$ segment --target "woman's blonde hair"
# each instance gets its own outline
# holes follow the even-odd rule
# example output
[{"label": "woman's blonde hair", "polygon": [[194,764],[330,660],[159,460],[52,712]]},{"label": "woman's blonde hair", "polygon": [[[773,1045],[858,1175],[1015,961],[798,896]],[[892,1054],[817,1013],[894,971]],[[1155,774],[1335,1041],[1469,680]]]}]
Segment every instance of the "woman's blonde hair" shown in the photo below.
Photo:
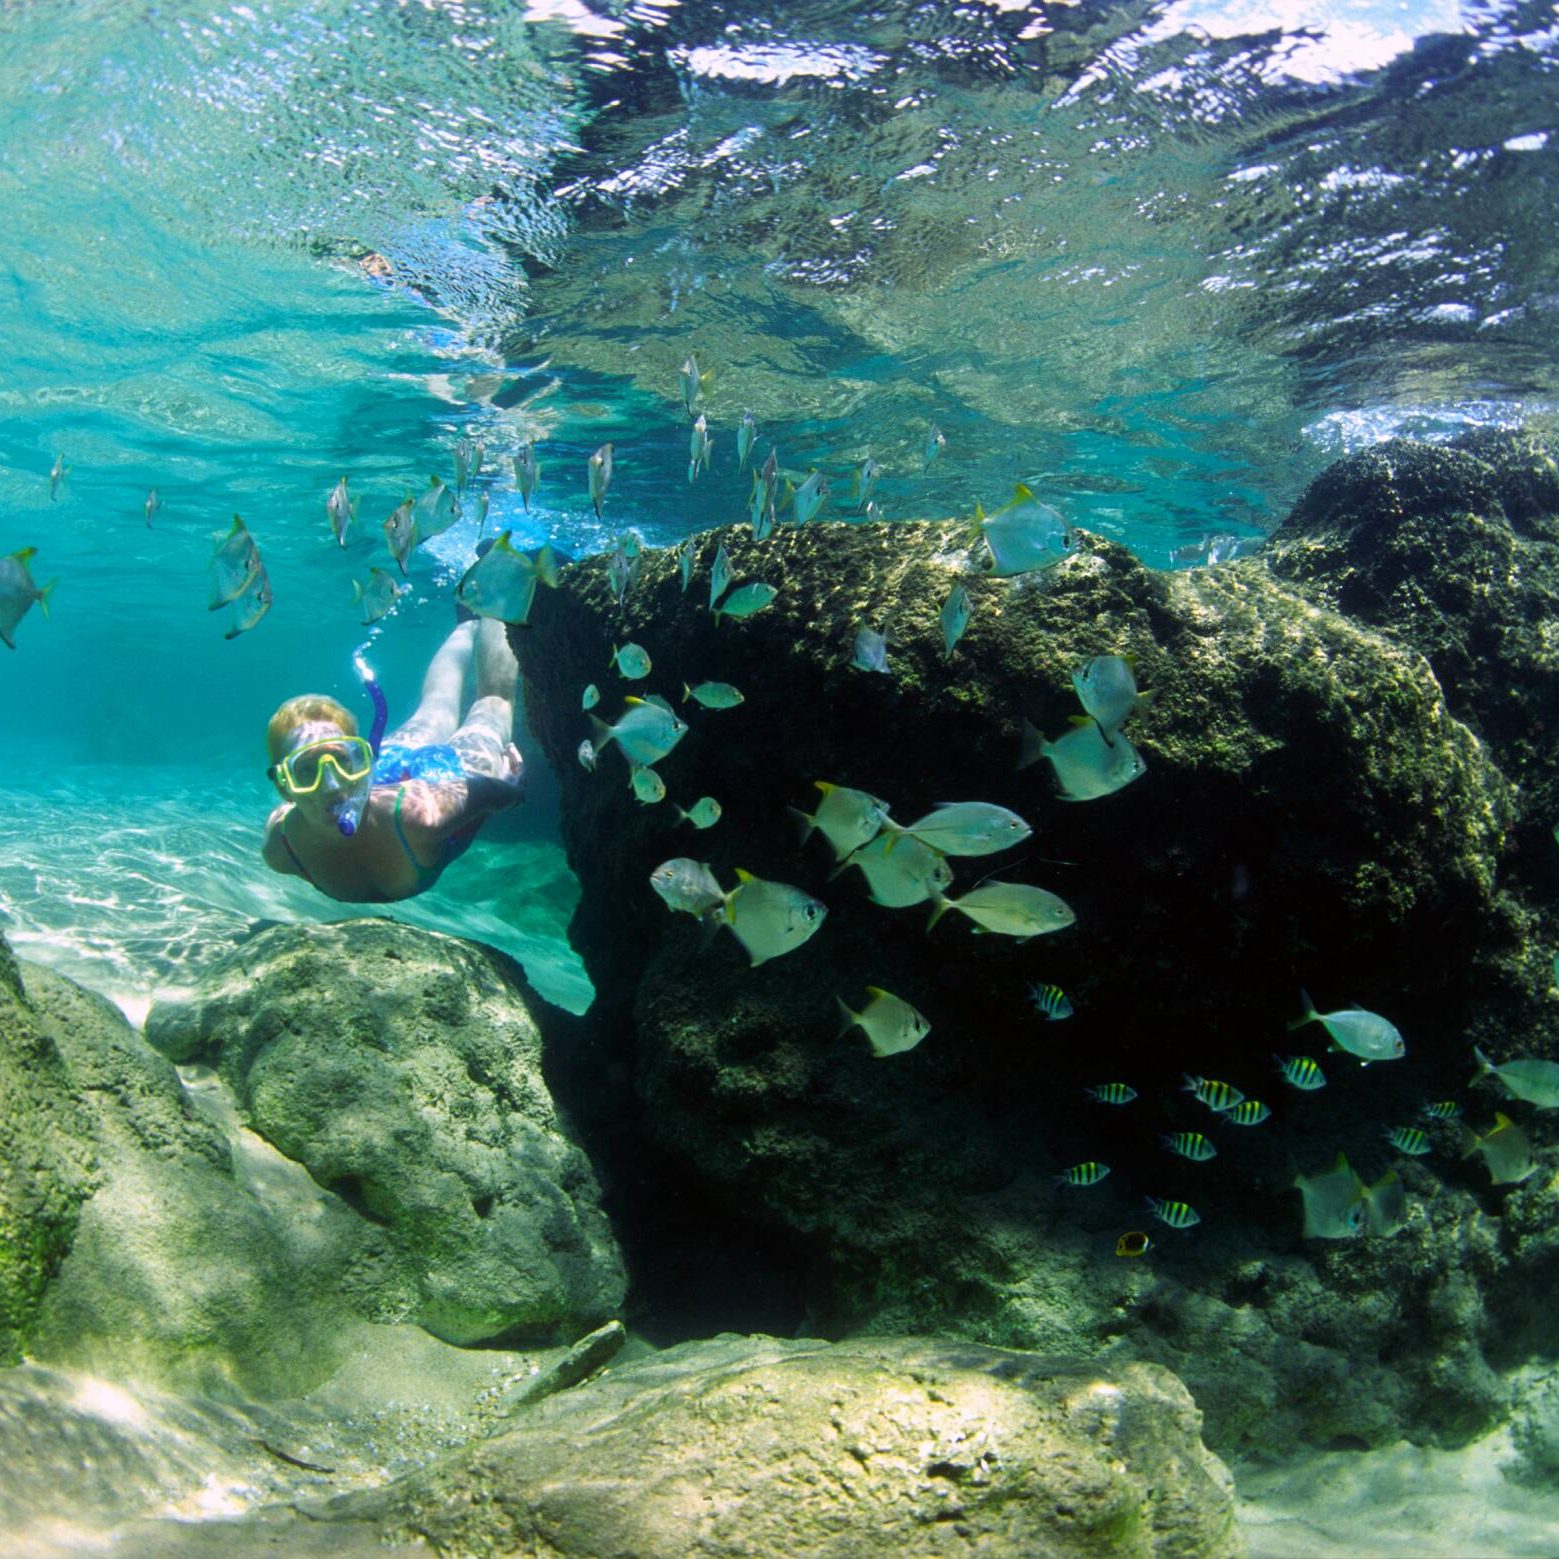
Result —
[{"label": "woman's blonde hair", "polygon": [[357,722],[349,709],[327,695],[307,694],[293,697],[282,704],[271,717],[267,730],[267,744],[270,761],[274,765],[289,751],[293,734],[301,727],[310,723],[329,722],[338,726],[344,735],[353,736],[358,734]]}]

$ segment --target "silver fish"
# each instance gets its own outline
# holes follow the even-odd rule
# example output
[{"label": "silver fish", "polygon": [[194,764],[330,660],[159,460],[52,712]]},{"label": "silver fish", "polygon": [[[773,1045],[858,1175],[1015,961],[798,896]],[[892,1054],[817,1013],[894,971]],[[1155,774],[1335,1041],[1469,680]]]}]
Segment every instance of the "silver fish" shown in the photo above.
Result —
[{"label": "silver fish", "polygon": [[684,702],[691,697],[704,707],[713,710],[723,710],[736,707],[744,702],[743,694],[731,684],[717,681],[706,681],[693,688],[684,683]]},{"label": "silver fish", "polygon": [[637,572],[637,559],[630,559],[619,540],[608,558],[608,576],[617,605],[621,609],[627,590],[631,587]]},{"label": "silver fish", "polygon": [[678,547],[677,552],[681,583],[681,588],[684,594],[690,585],[694,569],[695,549],[692,538],[688,538]]},{"label": "silver fish", "polygon": [[8,648],[15,649],[14,633],[19,622],[36,601],[46,618],[48,614],[48,600],[54,588],[54,581],[40,590],[36,587],[29,568],[30,561],[36,554],[37,548],[27,547],[0,558],[0,639]]},{"label": "silver fish", "polygon": [[857,668],[866,671],[891,674],[887,662],[888,637],[885,631],[879,632],[863,625],[856,633],[851,663]]},{"label": "silver fish", "polygon": [[1474,1046],[1474,1054],[1479,1070],[1472,1079],[1474,1083],[1488,1076],[1496,1077],[1503,1085],[1508,1095],[1533,1104],[1540,1109],[1559,1108],[1559,1062],[1541,1059],[1519,1059],[1496,1065],[1478,1048]]},{"label": "silver fish", "polygon": [[1488,1133],[1479,1134],[1466,1127],[1461,1128],[1464,1158],[1475,1152],[1482,1154],[1491,1177],[1491,1184],[1517,1184],[1529,1178],[1536,1168],[1530,1141],[1520,1129],[1503,1114],[1496,1112],[1495,1125]]},{"label": "silver fish", "polygon": [[1085,711],[1093,718],[1105,740],[1109,743],[1144,699],[1139,694],[1130,660],[1120,655],[1095,656],[1072,674],[1074,688]]},{"label": "silver fish", "polygon": [[664,800],[666,795],[665,783],[652,767],[631,766],[630,779],[630,787],[638,800],[645,804],[656,804]]},{"label": "silver fish", "polygon": [[979,930],[1024,939],[1061,930],[1075,922],[1075,914],[1063,900],[1045,890],[1025,884],[998,881],[981,884],[957,899],[947,899],[939,894],[935,896],[935,907],[927,925],[928,932],[947,910],[956,908],[973,921]]},{"label": "silver fish", "polygon": [[383,523],[387,544],[403,575],[407,572],[406,565],[409,555],[425,538],[421,535],[414,516],[414,499],[406,498]]},{"label": "silver fish", "polygon": [[697,800],[691,808],[686,810],[674,805],[679,824],[685,822],[690,823],[697,829],[702,830],[712,826],[719,821],[722,814],[720,803],[713,796],[703,796]]},{"label": "silver fish", "polygon": [[63,453],[58,453],[49,474],[50,492],[51,501],[56,499],[60,487],[65,481],[69,474],[71,468],[65,459]]},{"label": "silver fish", "polygon": [[873,839],[880,833],[888,815],[888,803],[864,791],[818,780],[813,785],[824,794],[813,815],[793,807],[789,810],[804,824],[801,839],[803,845],[814,830],[822,833],[833,850],[836,862],[843,862],[856,850]]},{"label": "silver fish", "polygon": [[869,503],[875,490],[880,474],[880,469],[876,461],[867,456],[855,471],[852,483],[852,496],[858,507],[862,509]]},{"label": "silver fish", "polygon": [[588,772],[595,772],[597,765],[597,757],[594,745],[589,738],[585,738],[580,743],[576,753],[577,758],[581,766]]},{"label": "silver fish", "polygon": [[1389,1170],[1378,1182],[1364,1189],[1365,1215],[1365,1232],[1371,1236],[1390,1236],[1406,1226],[1406,1202],[1405,1191],[1395,1170]]},{"label": "silver fish", "polygon": [[931,1025],[927,1019],[906,1001],[878,987],[867,987],[867,993],[872,999],[861,1012],[854,1011],[841,998],[835,997],[841,1015],[840,1038],[858,1025],[867,1036],[873,1055],[879,1058],[912,1050],[929,1033]]},{"label": "silver fish", "polygon": [[1405,1044],[1399,1031],[1386,1019],[1377,1014],[1361,1009],[1343,1009],[1327,1014],[1318,1013],[1302,990],[1301,997],[1306,1011],[1287,1026],[1292,1030],[1318,1020],[1329,1034],[1332,1049],[1347,1051],[1366,1062],[1401,1058],[1405,1053]]},{"label": "silver fish", "polygon": [[828,495],[828,485],[822,473],[814,469],[800,486],[791,490],[791,501],[795,526],[803,526],[813,518]]},{"label": "silver fish", "polygon": [[1013,499],[988,516],[977,504],[975,523],[992,554],[992,577],[1010,577],[1052,566],[1076,547],[1076,535],[1059,511],[1038,500],[1028,486],[1017,484]]},{"label": "silver fish", "polygon": [[856,849],[834,875],[853,866],[859,868],[868,881],[872,901],[886,907],[909,907],[938,897],[952,882],[952,869],[944,856],[912,838],[898,839],[886,834],[881,834]]},{"label": "silver fish", "polygon": [[728,588],[733,574],[732,566],[725,545],[720,543],[711,571],[709,604],[712,611]]},{"label": "silver fish", "polygon": [[331,491],[326,500],[327,515],[332,531],[339,545],[345,548],[348,529],[357,516],[358,504],[349,494],[347,477],[343,476]]},{"label": "silver fish", "polygon": [[601,517],[602,507],[611,483],[613,467],[613,445],[608,441],[590,456],[587,464],[589,493],[597,519]]},{"label": "silver fish", "polygon": [[768,607],[778,595],[777,588],[766,583],[754,582],[742,586],[728,595],[720,606],[713,609],[717,620],[725,616],[742,619],[752,616]]},{"label": "silver fish", "polygon": [[1303,1204],[1303,1238],[1351,1238],[1361,1233],[1367,1216],[1366,1189],[1361,1179],[1348,1163],[1345,1154],[1339,1152],[1331,1170],[1312,1176],[1296,1175],[1292,1185],[1300,1191]]},{"label": "silver fish", "polygon": [[827,913],[826,906],[798,887],[757,878],[737,867],[738,886],[726,895],[718,917],[748,951],[751,968],[801,947],[820,928]]},{"label": "silver fish", "polygon": [[924,461],[927,466],[931,465],[938,457],[946,445],[946,438],[939,426],[932,424],[928,431],[923,448]]},{"label": "silver fish", "polygon": [[1019,769],[1043,756],[1052,763],[1064,800],[1083,801],[1110,796],[1146,772],[1145,760],[1122,732],[1107,743],[1094,720],[1080,715],[1080,723],[1051,743],[1024,720],[1024,750]]},{"label": "silver fish", "polygon": [[690,438],[690,460],[688,472],[688,482],[692,482],[700,470],[708,468],[712,449],[712,441],[709,434],[706,416],[701,413],[694,422]]},{"label": "silver fish", "polygon": [[438,476],[432,476],[427,489],[415,500],[413,511],[421,542],[447,531],[459,517],[459,508],[453,491]]},{"label": "silver fish", "polygon": [[536,562],[512,545],[512,532],[506,530],[499,535],[488,549],[463,575],[455,590],[455,600],[477,615],[515,624],[527,623],[538,585]]},{"label": "silver fish", "polygon": [[626,701],[627,709],[615,724],[610,726],[591,715],[596,752],[604,752],[606,746],[615,741],[629,763],[649,766],[663,759],[687,733],[687,725],[662,704],[630,697]]},{"label": "silver fish", "polygon": [[490,491],[484,487],[477,495],[477,505],[478,532],[479,536],[485,531],[485,524],[490,510]]},{"label": "silver fish", "polygon": [[671,910],[703,917],[723,904],[726,896],[706,863],[699,863],[688,858],[675,858],[660,864],[650,875],[650,884]]},{"label": "silver fish", "polygon": [[587,712],[595,707],[599,703],[600,695],[598,687],[593,683],[586,686],[583,692],[581,702],[582,709]]},{"label": "silver fish", "polygon": [[702,402],[705,390],[713,375],[713,370],[701,371],[696,354],[690,353],[681,368],[679,379],[682,396],[687,413],[690,418],[695,416]]},{"label": "silver fish", "polygon": [[943,634],[945,647],[945,658],[950,660],[956,645],[964,634],[971,616],[972,607],[968,596],[961,583],[955,582],[941,609],[939,618]]},{"label": "silver fish", "polygon": [[631,642],[614,649],[609,665],[615,666],[621,677],[630,680],[640,680],[649,675],[652,668],[651,659],[647,652],[640,646]]},{"label": "silver fish", "polygon": [[749,505],[749,519],[754,538],[760,540],[766,539],[773,532],[776,522],[776,515],[772,495],[765,486],[760,475],[755,473]]},{"label": "silver fish", "polygon": [[367,581],[353,580],[353,599],[363,605],[362,625],[369,625],[381,619],[391,611],[401,593],[411,587],[401,585],[386,571],[376,566],[371,567]]},{"label": "silver fish", "polygon": [[463,437],[454,447],[455,485],[457,494],[464,493],[473,477],[479,474],[484,453],[483,446]]},{"label": "silver fish", "polygon": [[161,501],[157,487],[152,487],[148,492],[144,505],[145,521],[147,528],[152,528],[154,519],[160,511]]},{"label": "silver fish", "polygon": [[939,803],[935,810],[910,825],[887,824],[890,831],[903,836],[912,836],[944,855],[962,857],[981,856],[1005,850],[1023,842],[1031,836],[1032,830],[1025,820],[1010,810],[991,802]]},{"label": "silver fish", "polygon": [[216,610],[239,598],[254,581],[262,566],[258,547],[240,517],[235,515],[232,528],[219,543],[210,562],[213,586],[207,609]]},{"label": "silver fish", "polygon": [[739,462],[738,471],[744,469],[755,441],[757,429],[755,420],[751,411],[743,411],[736,434],[736,444]]},{"label": "silver fish", "polygon": [[534,441],[527,441],[513,457],[513,468],[517,487],[525,510],[529,511],[531,498],[536,490],[541,470],[541,466],[535,451]]},{"label": "silver fish", "polygon": [[223,637],[230,640],[253,628],[266,615],[272,604],[271,586],[265,568],[260,564],[241,593],[231,604],[233,608],[230,627]]}]

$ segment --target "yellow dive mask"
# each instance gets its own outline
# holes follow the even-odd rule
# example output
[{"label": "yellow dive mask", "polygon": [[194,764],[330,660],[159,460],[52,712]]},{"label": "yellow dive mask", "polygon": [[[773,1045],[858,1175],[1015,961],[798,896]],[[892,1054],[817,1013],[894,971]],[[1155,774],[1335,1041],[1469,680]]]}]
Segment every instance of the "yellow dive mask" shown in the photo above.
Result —
[{"label": "yellow dive mask", "polygon": [[281,783],[292,796],[311,794],[324,782],[327,768],[332,771],[337,788],[354,786],[371,775],[374,761],[372,749],[368,741],[361,737],[342,734],[306,743],[284,757],[271,770],[271,777]]}]

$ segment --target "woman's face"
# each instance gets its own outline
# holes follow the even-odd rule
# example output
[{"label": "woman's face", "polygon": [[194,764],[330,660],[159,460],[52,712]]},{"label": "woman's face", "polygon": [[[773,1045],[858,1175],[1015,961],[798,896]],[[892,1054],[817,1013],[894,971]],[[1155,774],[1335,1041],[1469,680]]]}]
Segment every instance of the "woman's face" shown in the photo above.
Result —
[{"label": "woman's face", "polygon": [[326,755],[317,767],[318,782],[315,788],[294,792],[283,777],[278,776],[278,786],[282,793],[310,823],[321,826],[339,823],[342,815],[365,802],[372,783],[370,774],[353,781],[342,771],[354,769],[358,760],[341,727],[329,722],[311,722],[298,728],[289,749],[289,755],[320,744],[320,753]]}]

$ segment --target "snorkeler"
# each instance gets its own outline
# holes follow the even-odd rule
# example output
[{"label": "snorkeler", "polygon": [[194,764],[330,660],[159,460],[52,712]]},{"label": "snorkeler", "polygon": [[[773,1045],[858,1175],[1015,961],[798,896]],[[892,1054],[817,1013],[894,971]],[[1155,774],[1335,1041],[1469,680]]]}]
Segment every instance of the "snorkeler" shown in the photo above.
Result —
[{"label": "snorkeler", "polygon": [[[500,621],[483,619],[462,622],[430,661],[417,710],[377,747],[360,735],[352,713],[327,695],[301,695],[282,704],[269,721],[267,737],[271,766],[266,773],[284,799],[268,818],[263,849],[265,863],[278,872],[300,876],[331,898],[344,902],[382,902],[408,898],[425,890],[468,847],[486,817],[521,801],[524,789],[521,759],[512,739],[517,664]],[[475,697],[461,716],[465,680],[474,661]],[[383,696],[369,683],[381,712]]]}]

